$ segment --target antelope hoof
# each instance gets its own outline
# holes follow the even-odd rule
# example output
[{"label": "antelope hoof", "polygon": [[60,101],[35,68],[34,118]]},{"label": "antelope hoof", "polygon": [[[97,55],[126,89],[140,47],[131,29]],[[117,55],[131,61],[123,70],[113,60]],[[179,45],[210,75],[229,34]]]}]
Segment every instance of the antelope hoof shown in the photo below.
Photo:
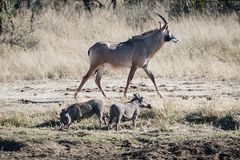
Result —
[{"label": "antelope hoof", "polygon": [[164,98],[161,94],[159,95],[160,99],[164,99]]},{"label": "antelope hoof", "polygon": [[106,96],[104,96],[105,99],[110,100],[110,98]]}]

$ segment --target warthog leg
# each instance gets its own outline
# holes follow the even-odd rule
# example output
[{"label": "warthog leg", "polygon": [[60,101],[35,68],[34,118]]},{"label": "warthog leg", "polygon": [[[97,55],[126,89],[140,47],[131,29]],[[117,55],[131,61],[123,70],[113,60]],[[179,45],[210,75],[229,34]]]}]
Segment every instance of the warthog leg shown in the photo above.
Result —
[{"label": "warthog leg", "polygon": [[104,115],[102,118],[104,122],[104,125],[107,125],[106,120]]},{"label": "warthog leg", "polygon": [[136,115],[134,115],[132,119],[133,124],[133,128],[135,128],[137,119],[138,119],[138,116]]},{"label": "warthog leg", "polygon": [[100,114],[98,117],[100,125],[100,128],[102,128],[103,118],[102,114],[101,116]]},{"label": "warthog leg", "polygon": [[116,131],[118,131],[120,122],[122,117],[122,115],[119,115],[116,120]]},{"label": "warthog leg", "polygon": [[113,118],[110,114],[109,124],[108,125],[108,130],[109,130],[113,121],[114,117]]}]

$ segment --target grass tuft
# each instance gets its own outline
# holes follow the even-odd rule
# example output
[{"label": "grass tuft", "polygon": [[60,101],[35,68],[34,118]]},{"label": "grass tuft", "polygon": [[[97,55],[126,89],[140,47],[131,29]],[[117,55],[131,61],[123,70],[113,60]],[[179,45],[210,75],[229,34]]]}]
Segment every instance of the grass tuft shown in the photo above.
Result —
[{"label": "grass tuft", "polygon": [[23,114],[16,113],[8,117],[1,116],[0,119],[0,126],[17,127],[29,127],[31,124],[30,118]]}]

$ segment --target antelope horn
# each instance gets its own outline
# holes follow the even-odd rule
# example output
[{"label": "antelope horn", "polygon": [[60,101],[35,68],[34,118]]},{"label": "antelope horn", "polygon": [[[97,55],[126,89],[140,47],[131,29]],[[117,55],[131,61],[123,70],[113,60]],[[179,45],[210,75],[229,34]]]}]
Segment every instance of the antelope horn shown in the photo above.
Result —
[{"label": "antelope horn", "polygon": [[164,21],[165,25],[167,25],[168,24],[164,17],[157,13],[153,13],[156,14],[158,16]]}]

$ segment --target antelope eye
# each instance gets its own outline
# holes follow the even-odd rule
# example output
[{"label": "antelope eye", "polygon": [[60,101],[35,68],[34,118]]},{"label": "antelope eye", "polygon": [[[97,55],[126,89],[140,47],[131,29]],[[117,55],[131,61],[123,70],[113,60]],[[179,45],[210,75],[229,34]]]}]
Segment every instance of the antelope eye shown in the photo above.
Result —
[{"label": "antelope eye", "polygon": [[166,43],[167,42],[171,40],[169,35],[166,35],[165,38]]}]

